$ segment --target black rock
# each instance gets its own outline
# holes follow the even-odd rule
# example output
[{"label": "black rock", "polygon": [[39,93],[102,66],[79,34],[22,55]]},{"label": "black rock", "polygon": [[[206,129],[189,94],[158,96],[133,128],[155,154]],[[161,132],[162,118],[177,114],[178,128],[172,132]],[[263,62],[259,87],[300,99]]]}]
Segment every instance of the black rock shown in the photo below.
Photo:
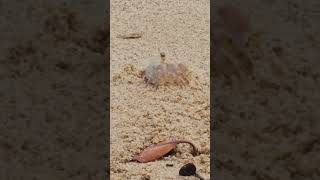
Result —
[{"label": "black rock", "polygon": [[196,175],[196,167],[193,163],[189,163],[187,164],[182,167],[181,168],[179,171],[179,175],[182,176],[189,176]]}]

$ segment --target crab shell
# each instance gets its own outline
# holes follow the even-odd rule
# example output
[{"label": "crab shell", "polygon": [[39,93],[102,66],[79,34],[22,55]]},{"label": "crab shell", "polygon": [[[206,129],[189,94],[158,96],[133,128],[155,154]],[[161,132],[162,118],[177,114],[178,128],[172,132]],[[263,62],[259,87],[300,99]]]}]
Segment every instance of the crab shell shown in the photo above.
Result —
[{"label": "crab shell", "polygon": [[189,84],[189,81],[187,77],[188,73],[188,69],[187,66],[181,63],[177,64],[167,63],[153,63],[155,64],[151,64],[145,69],[144,80],[147,85],[149,84],[153,85],[157,87],[160,85],[169,85],[167,84],[176,85],[180,85],[180,86]]}]

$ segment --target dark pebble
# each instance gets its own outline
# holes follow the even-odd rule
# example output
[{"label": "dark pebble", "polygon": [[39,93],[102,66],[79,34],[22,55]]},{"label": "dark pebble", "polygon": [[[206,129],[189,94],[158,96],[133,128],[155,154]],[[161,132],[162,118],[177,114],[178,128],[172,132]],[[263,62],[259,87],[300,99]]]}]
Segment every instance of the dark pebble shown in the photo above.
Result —
[{"label": "dark pebble", "polygon": [[179,175],[182,176],[191,176],[196,174],[196,167],[193,163],[189,163],[187,164],[182,167],[181,168],[179,171]]}]

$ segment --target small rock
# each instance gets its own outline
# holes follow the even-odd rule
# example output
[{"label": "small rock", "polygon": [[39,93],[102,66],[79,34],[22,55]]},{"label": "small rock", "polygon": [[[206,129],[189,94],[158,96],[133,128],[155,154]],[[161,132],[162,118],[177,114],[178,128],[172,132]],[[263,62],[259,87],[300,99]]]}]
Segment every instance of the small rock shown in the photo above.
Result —
[{"label": "small rock", "polygon": [[166,164],[167,167],[173,167],[173,164]]},{"label": "small rock", "polygon": [[196,174],[196,167],[193,163],[189,163],[187,164],[182,167],[181,168],[179,171],[179,175],[182,176],[191,176]]}]

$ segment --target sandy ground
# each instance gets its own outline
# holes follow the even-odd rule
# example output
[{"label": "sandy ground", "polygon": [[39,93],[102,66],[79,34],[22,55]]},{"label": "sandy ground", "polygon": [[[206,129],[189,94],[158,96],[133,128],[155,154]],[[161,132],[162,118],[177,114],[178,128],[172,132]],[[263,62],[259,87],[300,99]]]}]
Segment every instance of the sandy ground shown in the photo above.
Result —
[{"label": "sandy ground", "polygon": [[26,1],[13,0],[0,2],[0,22],[1,38],[0,50],[1,54],[0,63],[0,126],[1,130],[0,137],[0,179],[45,179],[49,180],[60,179],[103,179],[105,175],[104,168],[105,164],[106,114],[106,78],[106,54],[102,54],[107,44],[107,34],[103,29],[103,23],[106,17],[105,10],[105,2],[101,1],[94,2],[85,0],[64,2],[60,0],[56,1],[40,1],[36,0]]},{"label": "sandy ground", "polygon": [[[209,103],[210,95],[209,87],[210,71],[209,65],[210,59],[210,44],[209,40],[210,24],[210,11],[209,0],[193,1],[185,0],[147,1],[139,0],[133,1],[115,0],[111,2],[110,15],[110,42],[111,70],[111,167],[111,179],[196,179],[192,177],[181,177],[178,173],[181,166],[192,161],[197,167],[199,174],[206,178],[210,177],[210,107]],[[142,78],[137,74],[148,65],[147,58],[159,55],[159,51],[166,52],[167,61],[172,63],[177,62],[185,63],[191,71],[191,81],[189,86],[182,88],[173,86],[161,87],[157,90],[145,86]],[[141,151],[145,146],[169,139],[171,137],[189,140],[195,143],[202,151],[201,155],[194,157],[190,154],[191,148],[187,145],[182,144],[177,147],[176,154],[157,161],[144,164],[129,162],[133,155]],[[143,33],[141,39],[121,39],[116,36],[137,32]],[[173,164],[173,167],[167,167],[166,164]]]},{"label": "sandy ground", "polygon": [[[280,1],[254,1],[228,0],[239,8],[251,14],[252,25],[248,44],[245,48],[250,58],[248,62],[241,58],[237,58],[236,62],[240,65],[234,68],[229,66],[221,66],[227,61],[223,58],[217,59],[221,65],[214,79],[215,99],[214,108],[216,113],[215,128],[211,135],[215,141],[214,146],[217,153],[214,162],[217,168],[214,179],[226,179],[230,180],[241,179],[253,180],[258,179],[290,179],[294,180],[305,179],[319,179],[319,130],[319,82],[319,25],[318,20],[320,14],[318,10],[320,3],[316,1]],[[248,76],[241,80],[237,76],[237,70]],[[239,70],[239,66],[247,67],[247,75],[245,67]]]}]

